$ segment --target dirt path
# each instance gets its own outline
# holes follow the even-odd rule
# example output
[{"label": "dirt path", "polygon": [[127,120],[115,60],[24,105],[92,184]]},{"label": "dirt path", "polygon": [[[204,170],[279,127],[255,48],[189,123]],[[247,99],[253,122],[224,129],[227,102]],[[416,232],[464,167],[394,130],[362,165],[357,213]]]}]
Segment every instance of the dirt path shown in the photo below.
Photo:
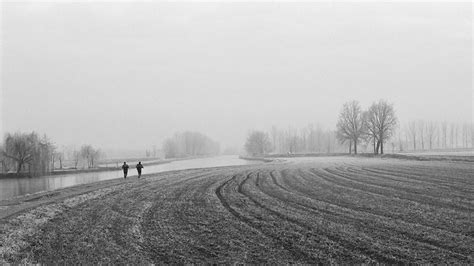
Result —
[{"label": "dirt path", "polygon": [[472,219],[474,208],[473,165],[461,162],[434,162],[341,157],[304,159],[285,163],[179,171],[146,176],[142,179],[116,180],[84,185],[0,202],[0,262],[125,263],[324,263],[406,263],[410,262],[427,263],[439,262],[460,263],[473,263],[474,245],[474,223]]}]

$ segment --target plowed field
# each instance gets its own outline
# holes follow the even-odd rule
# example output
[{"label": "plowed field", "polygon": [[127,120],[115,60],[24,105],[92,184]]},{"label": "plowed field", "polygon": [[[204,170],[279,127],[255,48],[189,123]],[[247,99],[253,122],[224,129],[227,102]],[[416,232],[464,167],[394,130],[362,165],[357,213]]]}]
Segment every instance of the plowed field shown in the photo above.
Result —
[{"label": "plowed field", "polygon": [[473,163],[341,157],[321,158],[297,158],[291,161],[250,166],[228,167],[164,173],[133,180],[117,180],[41,194],[0,203],[0,262],[129,263],[204,263],[362,263],[379,262],[388,263],[429,262],[474,263],[474,168]]}]

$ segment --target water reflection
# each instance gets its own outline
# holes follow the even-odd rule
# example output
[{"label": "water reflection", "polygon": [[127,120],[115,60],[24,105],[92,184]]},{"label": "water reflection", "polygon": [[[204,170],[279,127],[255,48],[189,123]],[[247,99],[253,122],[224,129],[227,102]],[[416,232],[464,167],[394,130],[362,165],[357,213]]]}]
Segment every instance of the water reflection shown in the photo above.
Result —
[{"label": "water reflection", "polygon": [[[0,200],[43,191],[48,191],[80,184],[90,183],[105,180],[119,178],[123,178],[123,174],[120,170],[112,171],[89,173],[82,173],[61,175],[32,178],[22,178],[0,179]],[[240,159],[236,156],[221,156],[217,157],[177,161],[159,165],[145,166],[143,170],[143,174],[156,173],[168,171],[198,168],[217,167],[221,166],[242,165],[260,163],[256,161],[249,161]],[[130,168],[128,177],[136,177],[138,172],[132,167]],[[133,167],[137,162],[128,162]]]}]

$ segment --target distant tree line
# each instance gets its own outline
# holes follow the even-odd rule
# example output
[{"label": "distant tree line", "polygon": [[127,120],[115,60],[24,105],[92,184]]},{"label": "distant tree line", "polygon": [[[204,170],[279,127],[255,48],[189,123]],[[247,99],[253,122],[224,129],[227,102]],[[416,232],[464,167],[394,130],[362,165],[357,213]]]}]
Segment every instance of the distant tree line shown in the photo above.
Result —
[{"label": "distant tree line", "polygon": [[25,173],[33,176],[44,175],[50,173],[55,169],[63,169],[64,161],[69,161],[73,168],[77,169],[79,164],[82,163],[83,168],[92,168],[96,167],[98,159],[103,156],[100,150],[95,148],[90,145],[83,145],[80,150],[69,150],[65,148],[60,149],[54,145],[46,135],[40,137],[36,132],[26,133],[18,133],[13,134],[9,133],[6,134],[3,143],[0,147],[0,157],[2,172],[6,172]]},{"label": "distant tree line", "polygon": [[293,154],[316,153],[327,153],[342,152],[342,147],[337,141],[335,131],[323,129],[320,125],[309,124],[308,126],[299,129],[291,127],[284,129],[273,126],[270,131],[270,133],[262,131],[253,131],[249,132],[244,148],[248,155],[255,156],[259,156],[272,153],[277,154]]},{"label": "distant tree line", "polygon": [[436,121],[415,120],[408,123],[398,130],[397,139],[393,142],[393,146],[400,151],[417,151],[441,149],[447,149],[474,148],[474,123],[452,123]]},{"label": "distant tree line", "polygon": [[344,144],[349,148],[349,153],[358,153],[358,145],[365,144],[365,151],[370,144],[374,153],[384,153],[384,144],[388,143],[396,131],[398,123],[393,105],[390,104],[383,100],[381,100],[372,104],[367,110],[363,110],[357,101],[352,101],[344,104],[339,116],[335,131],[331,130],[325,130],[320,126],[310,125],[304,128],[298,130],[290,127],[284,130],[272,127],[270,134],[263,131],[251,131],[248,135],[246,142],[244,146],[247,154],[254,156],[259,156],[271,153],[282,154],[328,153],[336,153],[345,151]]},{"label": "distant tree line", "polygon": [[215,155],[219,154],[220,150],[220,144],[203,134],[198,132],[187,131],[180,133],[176,133],[171,137],[167,139],[163,142],[163,151],[166,158],[181,158],[193,156]]}]

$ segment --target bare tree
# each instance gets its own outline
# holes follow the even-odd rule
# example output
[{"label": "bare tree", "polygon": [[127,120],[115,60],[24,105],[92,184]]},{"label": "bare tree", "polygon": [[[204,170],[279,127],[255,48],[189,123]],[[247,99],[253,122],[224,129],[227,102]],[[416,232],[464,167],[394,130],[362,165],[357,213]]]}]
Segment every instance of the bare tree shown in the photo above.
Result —
[{"label": "bare tree", "polygon": [[276,126],[272,126],[271,132],[272,140],[272,146],[273,150],[276,150],[277,148],[277,143],[276,145],[277,139],[278,131]]},{"label": "bare tree", "polygon": [[413,149],[416,150],[417,132],[417,128],[416,123],[417,122],[413,121],[412,122],[408,124],[408,128],[409,134],[413,142]]},{"label": "bare tree", "polygon": [[404,148],[403,149],[403,145],[401,135],[402,130],[400,128],[398,131],[398,137],[399,151],[400,151],[402,152]]},{"label": "bare tree", "polygon": [[425,149],[424,144],[425,127],[425,124],[423,120],[419,120],[417,124],[418,124],[419,138],[421,141],[421,149],[423,150]]},{"label": "bare tree", "polygon": [[101,154],[100,150],[96,149],[90,145],[83,145],[81,148],[80,153],[81,157],[86,161],[87,165],[88,168],[92,168],[95,167],[96,161],[100,158]]},{"label": "bare tree", "polygon": [[74,169],[77,169],[79,163],[81,158],[81,153],[79,151],[75,150],[72,153],[72,160],[74,164]]},{"label": "bare tree", "polygon": [[465,149],[466,148],[468,147],[469,137],[469,125],[466,123],[465,122],[462,126],[462,145]]},{"label": "bare tree", "polygon": [[357,145],[359,141],[362,137],[364,132],[364,125],[362,117],[362,112],[359,103],[356,101],[352,101],[344,104],[339,116],[339,119],[337,123],[337,136],[340,142],[343,143],[349,141],[351,147],[352,142],[354,146],[354,153],[357,154]]},{"label": "bare tree", "polygon": [[265,154],[271,151],[271,146],[272,146],[267,133],[260,131],[252,131],[249,135],[245,144],[245,148],[248,154],[252,155],[253,156],[260,156]]},{"label": "bare tree", "polygon": [[378,142],[376,149],[377,152],[380,149],[380,154],[384,154],[384,143],[389,140],[392,136],[396,128],[398,122],[396,117],[394,108],[392,104],[390,104],[383,100],[379,100],[379,102],[372,104],[368,111],[370,119],[371,120],[375,121],[376,125],[377,132]]},{"label": "bare tree", "polygon": [[434,137],[436,133],[437,129],[437,126],[435,122],[429,122],[426,127],[426,131],[429,144],[429,149],[431,150],[433,149],[433,145]]},{"label": "bare tree", "polygon": [[470,129],[471,143],[471,148],[474,148],[474,123],[471,123]]},{"label": "bare tree", "polygon": [[443,140],[443,148],[447,148],[447,129],[448,125],[447,122],[443,122],[441,126],[442,130]]},{"label": "bare tree", "polygon": [[455,147],[455,126],[454,124],[450,124],[450,130],[451,128],[450,132],[451,146],[451,148],[453,148]]},{"label": "bare tree", "polygon": [[365,132],[366,140],[368,143],[372,142],[373,146],[373,153],[376,154],[378,153],[379,140],[378,129],[377,127],[378,123],[377,117],[375,113],[371,113],[370,111],[365,111],[363,114],[363,120],[365,124]]},{"label": "bare tree", "polygon": [[440,148],[442,147],[441,140],[442,142],[442,129],[440,125],[439,127],[437,123],[437,135],[436,133],[437,137],[437,147]]}]

